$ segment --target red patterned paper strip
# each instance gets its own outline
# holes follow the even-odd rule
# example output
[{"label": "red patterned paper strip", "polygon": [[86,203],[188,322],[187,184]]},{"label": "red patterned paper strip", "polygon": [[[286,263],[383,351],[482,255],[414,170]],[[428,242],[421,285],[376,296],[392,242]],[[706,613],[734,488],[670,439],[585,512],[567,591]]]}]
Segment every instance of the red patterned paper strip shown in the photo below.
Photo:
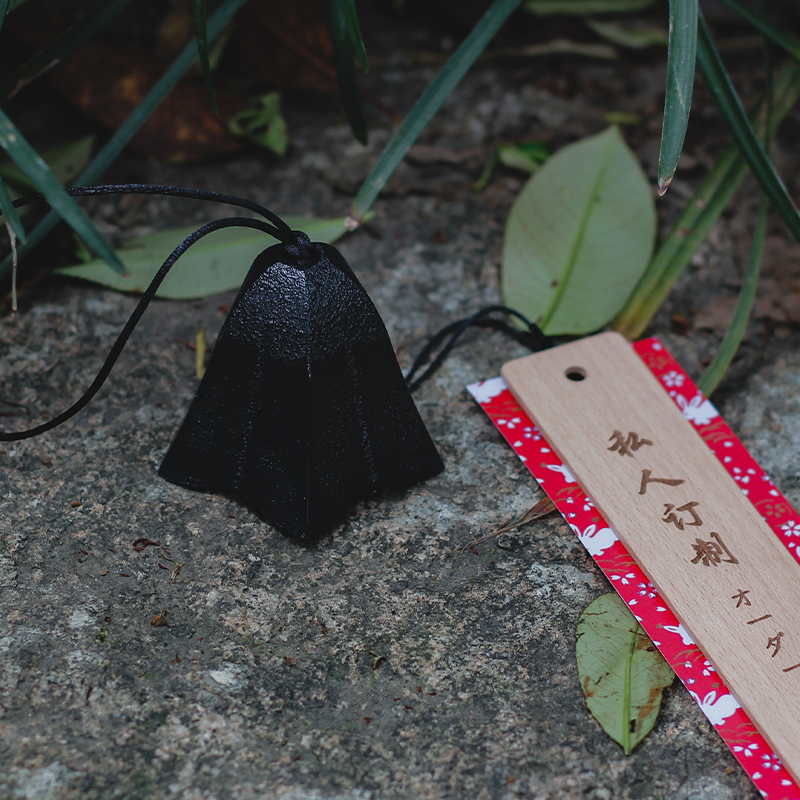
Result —
[{"label": "red patterned paper strip", "polygon": [[[499,377],[467,387],[548,495],[709,719],[762,794],[767,800],[800,800],[800,790],[716,672],[581,489]],[[720,416],[661,343],[655,338],[636,342],[634,349],[760,513],[784,545],[800,560],[800,518]]]}]

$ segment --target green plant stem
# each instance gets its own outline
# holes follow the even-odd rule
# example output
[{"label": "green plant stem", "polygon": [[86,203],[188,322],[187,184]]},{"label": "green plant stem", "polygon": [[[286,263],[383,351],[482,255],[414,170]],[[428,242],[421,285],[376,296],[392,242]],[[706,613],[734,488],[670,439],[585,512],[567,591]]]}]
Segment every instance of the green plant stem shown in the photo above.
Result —
[{"label": "green plant stem", "polygon": [[707,397],[711,395],[723,377],[735,354],[743,337],[756,292],[761,264],[767,217],[768,201],[762,192],[760,199],[758,217],[754,231],[749,266],[737,299],[733,319],[724,336],[716,355],[698,382],[698,388]]},{"label": "green plant stem", "polygon": [[348,227],[353,229],[359,224],[386,183],[419,135],[504,22],[520,4],[522,0],[496,0],[427,88],[387,145],[372,171],[363,184],[348,213]]},{"label": "green plant stem", "polygon": [[[747,173],[747,166],[736,145],[732,143],[726,148],[699,187],[666,237],[631,296],[613,324],[613,328],[631,340],[640,336],[689,262],[698,245],[705,237]],[[800,94],[800,65],[791,61],[784,68],[776,80],[769,129],[770,135],[792,107]],[[763,106],[755,118],[756,127],[761,133],[767,129]]]},{"label": "green plant stem", "polygon": [[215,115],[218,115],[217,103],[212,81],[211,68],[209,61],[209,45],[207,35],[207,19],[206,0],[192,0],[192,7],[198,56],[207,91],[212,109]]},{"label": "green plant stem", "polygon": [[[95,182],[115,159],[147,120],[159,104],[197,59],[197,42],[193,39],[186,47],[128,118],[96,156],[80,176],[73,182],[73,186],[84,186]],[[208,40],[214,41],[234,14],[239,10],[246,0],[226,0],[208,20]],[[43,239],[59,220],[59,215],[51,210],[29,234],[27,244],[19,249],[20,259]],[[0,281],[7,275],[11,267],[11,260],[8,256],[0,265]]]},{"label": "green plant stem", "polygon": [[796,240],[800,243],[800,213],[775,170],[750,123],[725,69],[706,24],[701,13],[699,17],[697,62],[712,97],[725,120],[753,174]]},{"label": "green plant stem", "polygon": [[55,213],[66,221],[91,249],[101,257],[114,269],[120,273],[124,273],[124,268],[115,252],[73,198],[67,194],[60,182],[47,165],[4,112],[0,109],[0,146],[26,176],[52,207]]},{"label": "green plant stem", "polygon": [[[756,293],[763,254],[763,246],[766,230],[768,206],[767,198],[763,192],[760,194],[758,216],[754,230],[749,265],[737,299],[733,318],[714,358],[699,380],[698,387],[707,397],[712,394],[724,376],[738,349],[744,335]],[[769,154],[769,121],[772,115],[773,77],[773,61],[769,42],[766,38],[764,42],[766,121],[763,144],[765,151]],[[763,13],[765,3],[759,2],[759,10]]]},{"label": "green plant stem", "polygon": [[26,240],[26,234],[24,228],[17,212],[13,205],[12,199],[1,176],[0,179],[0,210],[5,218],[6,225],[9,225],[14,234],[20,242],[24,243]]},{"label": "green plant stem", "polygon": [[1,27],[8,12],[10,4],[10,0],[0,0],[0,27]]},{"label": "green plant stem", "polygon": [[763,15],[746,6],[738,0],[722,0],[723,4],[738,14],[750,23],[766,37],[784,50],[795,59],[800,60],[800,42],[776,30]]}]

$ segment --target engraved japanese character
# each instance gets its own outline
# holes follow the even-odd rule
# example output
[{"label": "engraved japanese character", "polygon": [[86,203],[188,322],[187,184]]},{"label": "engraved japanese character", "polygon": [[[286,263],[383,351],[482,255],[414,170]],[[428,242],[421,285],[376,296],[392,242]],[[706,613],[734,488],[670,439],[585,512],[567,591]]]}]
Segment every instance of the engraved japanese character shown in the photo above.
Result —
[{"label": "engraved japanese character", "polygon": [[[692,545],[696,555],[690,562],[695,563],[701,562],[705,566],[715,566],[724,561],[728,563],[737,564],[739,563],[727,547],[718,533],[712,532],[709,534],[715,541],[702,540],[698,537]],[[723,560],[722,555],[727,555],[728,557]]]},{"label": "engraved japanese character", "polygon": [[648,445],[652,446],[653,442],[647,439],[641,438],[637,432],[629,432],[626,438],[620,430],[615,430],[609,440],[614,442],[611,447],[606,448],[611,451],[617,451],[622,456],[628,456],[633,457],[633,451],[637,451],[641,446]]},{"label": "engraved japanese character", "polygon": [[779,631],[775,636],[770,638],[766,646],[766,649],[775,648],[771,655],[773,657],[775,657],[779,651],[781,646],[781,640],[784,635],[783,631]]},{"label": "engraved japanese character", "polygon": [[677,486],[683,483],[685,479],[651,478],[651,470],[646,469],[642,471],[642,479],[640,487],[639,494],[642,495],[646,493],[647,485],[652,482],[660,483],[672,486]]},{"label": "engraved japanese character", "polygon": [[[670,503],[665,504],[665,515],[662,521],[666,523],[674,523],[679,530],[684,530],[684,525],[697,526],[704,524],[694,509],[699,503],[695,501],[691,501],[676,509],[674,505]],[[675,512],[688,512],[692,518],[692,522],[685,522],[684,519],[678,516]]]},{"label": "engraved japanese character", "polygon": [[747,606],[751,606],[751,601],[747,596],[750,590],[741,590],[736,594],[730,598],[737,600],[736,608],[738,608],[743,604]]},{"label": "engraved japanese character", "polygon": [[767,614],[762,616],[748,621],[747,623],[748,625],[752,625],[770,618],[772,618],[772,614]]}]

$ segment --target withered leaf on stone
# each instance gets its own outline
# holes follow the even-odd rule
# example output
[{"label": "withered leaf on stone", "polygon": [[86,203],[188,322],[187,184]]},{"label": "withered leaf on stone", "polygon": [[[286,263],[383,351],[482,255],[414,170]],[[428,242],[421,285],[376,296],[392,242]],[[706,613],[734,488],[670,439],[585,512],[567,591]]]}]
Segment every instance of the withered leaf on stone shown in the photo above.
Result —
[{"label": "withered leaf on stone", "polygon": [[[162,75],[168,64],[157,61],[139,50],[92,41],[52,72],[53,82],[67,98],[92,120],[115,131],[128,117]],[[182,82],[164,99],[129,145],[141,153],[167,162],[190,161],[231,152],[242,147],[244,143],[229,133],[226,126],[229,118],[246,106],[244,100],[232,94],[216,91],[219,119],[212,111],[206,89],[202,83]]]}]

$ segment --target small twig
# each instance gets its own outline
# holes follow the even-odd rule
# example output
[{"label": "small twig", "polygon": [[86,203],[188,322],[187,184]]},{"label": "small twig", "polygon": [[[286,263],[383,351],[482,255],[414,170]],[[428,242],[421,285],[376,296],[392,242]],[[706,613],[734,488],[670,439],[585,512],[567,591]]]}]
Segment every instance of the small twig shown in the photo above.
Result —
[{"label": "small twig", "polygon": [[10,223],[6,221],[6,227],[10,243],[12,259],[11,303],[12,316],[16,314],[17,310],[17,277],[18,257],[16,244],[17,240],[16,234]]},{"label": "small twig", "polygon": [[545,497],[529,510],[520,518],[506,524],[497,530],[491,533],[473,541],[461,548],[456,552],[456,556],[462,555],[466,550],[473,549],[478,545],[483,543],[502,534],[521,527],[537,519],[539,519],[556,511],[556,507],[553,502],[549,497]]}]

